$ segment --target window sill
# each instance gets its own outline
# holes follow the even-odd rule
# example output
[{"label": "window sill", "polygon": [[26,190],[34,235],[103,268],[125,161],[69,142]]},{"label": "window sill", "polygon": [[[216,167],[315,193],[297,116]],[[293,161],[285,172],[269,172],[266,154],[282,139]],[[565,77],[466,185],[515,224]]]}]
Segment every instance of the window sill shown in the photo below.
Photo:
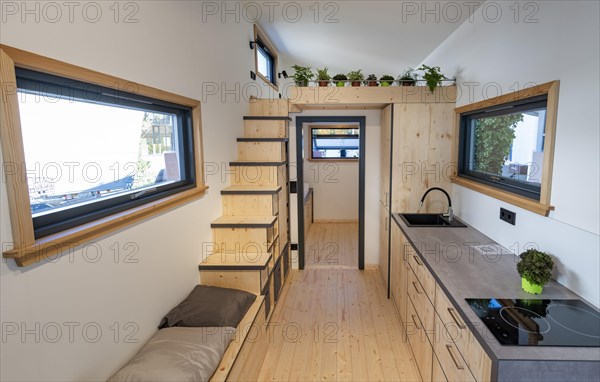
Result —
[{"label": "window sill", "polygon": [[65,251],[84,244],[96,238],[101,237],[120,229],[170,210],[196,199],[204,194],[208,187],[203,186],[194,189],[173,195],[139,207],[116,214],[81,226],[39,239],[32,245],[25,247],[8,250],[3,253],[3,258],[13,258],[19,267],[25,267],[51,257],[56,257]]},{"label": "window sill", "polygon": [[259,72],[257,71],[256,73],[257,77],[263,80],[263,82],[272,88],[277,92],[279,92],[279,87],[278,85],[271,82],[264,76]]},{"label": "window sill", "polygon": [[327,162],[346,163],[356,163],[360,162],[358,158],[354,159],[339,159],[321,158],[323,159],[317,158],[309,158],[311,159],[306,159],[310,162]]},{"label": "window sill", "polygon": [[534,200],[530,199],[514,194],[492,187],[457,176],[451,177],[451,182],[486,195],[503,201],[530,211],[543,216],[548,216],[550,211],[554,210],[554,206],[543,204]]}]

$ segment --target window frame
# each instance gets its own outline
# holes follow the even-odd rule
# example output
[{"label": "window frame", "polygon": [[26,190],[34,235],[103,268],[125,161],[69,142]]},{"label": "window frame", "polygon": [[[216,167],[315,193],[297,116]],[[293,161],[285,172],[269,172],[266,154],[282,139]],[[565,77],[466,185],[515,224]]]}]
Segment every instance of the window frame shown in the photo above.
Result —
[{"label": "window frame", "polygon": [[[360,132],[356,137],[359,141],[359,145],[357,150],[359,151],[359,157],[314,157],[313,142],[313,131],[323,129],[353,130],[359,130],[359,126],[345,125],[309,125],[309,135],[308,133],[309,145],[307,146],[309,149],[309,155],[308,157],[310,161],[331,162],[358,162],[360,155]],[[334,137],[338,137],[343,138],[347,136],[331,136]]]},{"label": "window frame", "polygon": [[[455,109],[455,135],[453,153],[457,165],[451,178],[451,182],[542,215],[547,217],[554,208],[550,203],[552,178],[552,167],[554,159],[554,148],[558,99],[559,81],[554,81],[461,107]],[[539,190],[539,194],[530,190],[517,190],[514,183],[524,183],[522,182],[499,182],[494,180],[488,175],[477,174],[470,171],[465,171],[465,161],[468,156],[468,149],[465,123],[469,121],[471,117],[485,114],[489,116],[506,114],[505,108],[510,107],[516,112],[521,107],[515,105],[534,105],[545,100],[546,106],[546,115],[544,139],[544,154],[542,170],[542,181]]]},{"label": "window frame", "polygon": [[[266,35],[257,24],[254,24],[254,48],[255,74],[267,84],[277,91],[279,90],[278,73],[278,53],[274,46]],[[274,77],[272,81],[259,72],[258,67],[258,53],[260,49],[272,58],[271,76]]]},{"label": "window frame", "polygon": [[[1,134],[3,161],[13,239],[12,249],[3,248],[3,258],[13,258],[18,266],[27,266],[51,257],[55,257],[64,251],[161,213],[198,198],[205,193],[207,188],[204,181],[200,102],[196,100],[157,89],[52,59],[5,45],[0,45],[0,107],[2,107]],[[16,68],[20,68],[104,87],[116,92],[125,92],[181,106],[190,109],[191,138],[188,149],[192,157],[194,182],[179,192],[171,194],[151,195],[144,204],[136,205],[124,210],[115,210],[108,214],[67,229],[36,239],[32,217],[26,173],[24,168],[25,158],[17,93]]]}]

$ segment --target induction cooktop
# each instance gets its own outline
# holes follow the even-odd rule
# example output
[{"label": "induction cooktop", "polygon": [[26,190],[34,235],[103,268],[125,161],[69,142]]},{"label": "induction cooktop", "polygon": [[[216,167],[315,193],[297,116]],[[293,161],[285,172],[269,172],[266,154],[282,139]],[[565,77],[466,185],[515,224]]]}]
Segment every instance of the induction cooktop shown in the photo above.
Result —
[{"label": "induction cooktop", "polygon": [[480,318],[489,330],[502,345],[525,346],[553,346],[576,347],[600,347],[600,314],[594,309],[580,300],[552,299],[465,299],[471,308]]}]

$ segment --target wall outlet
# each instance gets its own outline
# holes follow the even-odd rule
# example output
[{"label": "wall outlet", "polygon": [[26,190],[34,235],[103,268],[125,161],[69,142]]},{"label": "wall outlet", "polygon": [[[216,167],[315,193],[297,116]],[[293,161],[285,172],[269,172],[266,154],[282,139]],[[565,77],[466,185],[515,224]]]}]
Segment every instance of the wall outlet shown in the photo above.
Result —
[{"label": "wall outlet", "polygon": [[500,219],[510,224],[515,225],[516,221],[516,213],[515,213],[511,211],[501,208],[500,211]]},{"label": "wall outlet", "polygon": [[250,76],[252,80],[256,80],[256,73],[252,71],[250,71]]}]

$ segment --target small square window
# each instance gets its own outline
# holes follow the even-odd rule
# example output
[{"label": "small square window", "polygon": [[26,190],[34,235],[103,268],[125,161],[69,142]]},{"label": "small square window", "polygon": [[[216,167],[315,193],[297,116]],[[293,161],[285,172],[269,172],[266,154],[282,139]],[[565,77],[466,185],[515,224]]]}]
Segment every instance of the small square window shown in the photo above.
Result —
[{"label": "small square window", "polygon": [[311,127],[311,159],[328,160],[355,160],[359,158],[360,148],[359,131],[359,127],[326,128],[328,127]]}]

